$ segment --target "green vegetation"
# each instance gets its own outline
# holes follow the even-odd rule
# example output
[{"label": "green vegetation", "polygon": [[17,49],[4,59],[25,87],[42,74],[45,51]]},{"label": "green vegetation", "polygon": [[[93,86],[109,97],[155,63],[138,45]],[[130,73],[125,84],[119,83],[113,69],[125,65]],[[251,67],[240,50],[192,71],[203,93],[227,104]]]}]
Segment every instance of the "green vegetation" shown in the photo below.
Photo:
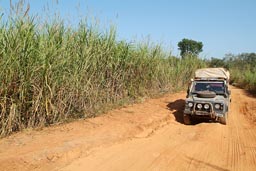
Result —
[{"label": "green vegetation", "polygon": [[217,67],[219,66],[224,67],[230,70],[231,76],[231,83],[235,83],[241,87],[253,92],[256,92],[256,54],[254,53],[243,53],[237,55],[231,54],[227,54],[224,59],[222,59],[212,58],[210,62],[209,60],[209,65],[213,67]]},{"label": "green vegetation", "polygon": [[4,136],[16,131],[24,129],[44,126],[73,119],[80,118],[93,117],[113,106],[132,102],[140,97],[150,96],[158,94],[162,92],[173,91],[183,89],[187,82],[192,76],[193,71],[198,68],[204,66],[204,62],[196,58],[189,58],[184,60],[171,56],[167,53],[158,45],[152,45],[149,43],[141,43],[133,44],[122,41],[117,41],[115,29],[111,28],[104,32],[100,32],[97,26],[88,26],[89,24],[81,21],[79,25],[75,27],[68,27],[64,25],[62,20],[39,22],[34,18],[27,15],[10,18],[6,22],[1,19],[0,32],[0,66],[1,70],[0,75],[0,136]]},{"label": "green vegetation", "polygon": [[[186,88],[188,81],[192,77],[195,70],[202,67],[206,67],[206,62],[196,56],[202,51],[203,43],[184,39],[178,45],[181,52],[182,59],[170,55],[159,45],[146,42],[129,43],[125,41],[117,41],[115,27],[100,32],[98,26],[81,21],[77,26],[69,27],[65,25],[63,20],[59,19],[46,21],[37,21],[35,17],[28,16],[29,6],[22,12],[17,12],[5,20],[0,17],[0,91],[0,137],[8,135],[13,132],[28,128],[40,127],[79,118],[93,117],[116,106],[134,102],[143,97],[149,97],[167,92],[177,91]],[[214,58],[207,63],[211,66],[223,66],[231,70],[231,80],[250,90],[256,90],[256,54],[229,55],[223,59]],[[16,7],[11,7],[22,11],[23,1],[19,1]]]},{"label": "green vegetation", "polygon": [[178,44],[179,50],[181,51],[180,54],[182,57],[183,58],[184,58],[188,55],[198,56],[199,53],[203,51],[203,44],[202,42],[198,42],[194,40],[189,39],[185,39],[186,38],[182,39]]}]

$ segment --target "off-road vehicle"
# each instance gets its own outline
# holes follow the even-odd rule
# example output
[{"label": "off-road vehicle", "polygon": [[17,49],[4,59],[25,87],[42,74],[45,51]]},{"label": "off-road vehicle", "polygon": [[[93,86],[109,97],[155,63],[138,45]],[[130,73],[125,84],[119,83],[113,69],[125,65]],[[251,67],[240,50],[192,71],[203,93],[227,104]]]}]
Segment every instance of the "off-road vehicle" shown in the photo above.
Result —
[{"label": "off-road vehicle", "polygon": [[187,91],[187,95],[185,103],[184,116],[183,114],[184,124],[190,125],[194,119],[199,118],[207,118],[211,120],[217,121],[221,123],[226,125],[228,116],[229,107],[231,100],[230,96],[231,92],[228,87],[229,81],[229,72],[222,68],[205,68],[196,70],[194,79],[191,79],[191,81]]}]

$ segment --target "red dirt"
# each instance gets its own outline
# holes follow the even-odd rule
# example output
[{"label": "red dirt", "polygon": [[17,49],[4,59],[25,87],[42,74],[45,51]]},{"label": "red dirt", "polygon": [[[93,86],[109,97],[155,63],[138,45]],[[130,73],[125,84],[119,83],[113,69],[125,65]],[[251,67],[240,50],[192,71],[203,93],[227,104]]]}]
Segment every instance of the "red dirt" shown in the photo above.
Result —
[{"label": "red dirt", "polygon": [[243,89],[232,88],[232,98],[231,109],[228,120],[228,125],[223,125],[213,122],[200,121],[194,125],[187,126],[182,123],[182,112],[184,104],[185,92],[170,94],[158,99],[149,99],[140,104],[131,105],[120,109],[114,110],[98,117],[50,127],[39,130],[29,130],[9,136],[0,140],[0,167],[2,171],[20,170],[24,171],[29,170],[60,170],[64,171],[85,170],[169,170],[256,170],[256,99],[248,95]]}]

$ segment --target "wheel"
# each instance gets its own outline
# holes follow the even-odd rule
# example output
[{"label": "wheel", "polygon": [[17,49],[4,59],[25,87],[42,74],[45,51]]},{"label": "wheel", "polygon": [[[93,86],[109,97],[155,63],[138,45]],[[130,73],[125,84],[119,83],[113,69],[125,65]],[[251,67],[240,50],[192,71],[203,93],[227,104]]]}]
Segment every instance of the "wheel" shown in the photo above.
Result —
[{"label": "wheel", "polygon": [[220,117],[219,120],[221,124],[226,125],[227,125],[227,115],[226,113],[224,117]]},{"label": "wheel", "polygon": [[183,115],[183,120],[185,125],[191,125],[191,116],[186,114]]}]

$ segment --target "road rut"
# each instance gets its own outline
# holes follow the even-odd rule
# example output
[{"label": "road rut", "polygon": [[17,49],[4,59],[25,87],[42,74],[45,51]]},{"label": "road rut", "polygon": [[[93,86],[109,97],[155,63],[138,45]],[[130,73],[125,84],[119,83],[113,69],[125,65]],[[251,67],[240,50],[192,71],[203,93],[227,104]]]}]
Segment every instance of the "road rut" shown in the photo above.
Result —
[{"label": "road rut", "polygon": [[232,87],[232,103],[227,125],[201,120],[190,126],[184,125],[182,119],[182,114],[184,103],[185,93],[183,92],[172,94],[156,99],[148,99],[141,103],[127,106],[122,108],[111,111],[98,117],[50,127],[39,130],[28,130],[8,137],[0,140],[0,166],[1,170],[57,170],[65,171],[82,170],[109,170],[113,171],[138,170],[217,170],[221,171],[236,170],[256,170],[256,98],[248,94],[244,90]]}]

